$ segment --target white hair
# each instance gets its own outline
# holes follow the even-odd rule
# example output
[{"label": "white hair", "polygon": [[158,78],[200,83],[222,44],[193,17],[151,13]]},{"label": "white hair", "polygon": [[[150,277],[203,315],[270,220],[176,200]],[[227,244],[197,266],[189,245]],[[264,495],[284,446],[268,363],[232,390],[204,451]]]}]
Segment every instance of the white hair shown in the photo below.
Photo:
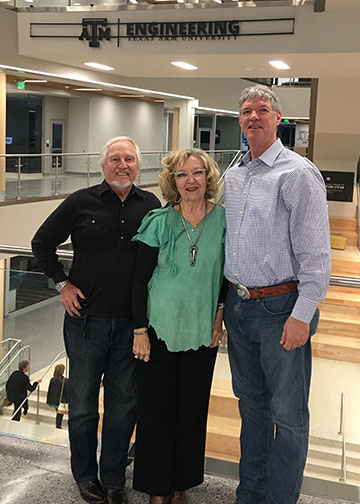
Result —
[{"label": "white hair", "polygon": [[143,161],[142,156],[140,149],[133,139],[129,137],[125,136],[119,136],[117,137],[111,138],[111,139],[107,141],[103,147],[100,152],[99,159],[99,163],[102,168],[104,167],[105,162],[109,147],[113,144],[119,141],[127,141],[133,144],[134,148],[135,148],[137,157],[138,167],[140,169]]}]

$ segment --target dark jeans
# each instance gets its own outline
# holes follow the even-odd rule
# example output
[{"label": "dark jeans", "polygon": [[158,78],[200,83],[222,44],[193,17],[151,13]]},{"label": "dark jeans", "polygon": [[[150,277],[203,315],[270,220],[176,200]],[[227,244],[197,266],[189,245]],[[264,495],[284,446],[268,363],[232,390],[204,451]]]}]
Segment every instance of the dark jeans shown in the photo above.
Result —
[{"label": "dark jeans", "polygon": [[[237,504],[295,504],[299,496],[307,453],[309,424],[308,400],[311,374],[311,347],[310,338],[304,346],[291,351],[285,351],[279,343],[284,325],[291,312],[297,297],[297,292],[284,295],[246,301],[241,300],[231,287],[226,298],[225,319],[229,340],[229,355],[234,393],[239,399],[239,406],[242,423],[240,440],[241,444],[240,481],[237,491]],[[310,325],[310,335],[315,333],[318,321],[318,310]]]},{"label": "dark jeans", "polygon": [[[21,401],[14,402],[14,408],[13,415],[16,411],[17,409],[18,411],[16,414],[16,415],[11,418],[14,421],[20,421],[21,417],[21,407],[19,410],[18,409],[22,402],[23,402],[23,398]],[[28,401],[26,400],[23,405],[22,408],[24,412],[24,415],[26,415],[28,411]]]},{"label": "dark jeans", "polygon": [[100,383],[103,375],[104,395],[104,411],[102,431],[102,443],[100,461],[100,479],[106,488],[123,488],[125,484],[125,472],[129,442],[134,428],[136,399],[135,363],[132,351],[133,339],[131,321],[127,319],[92,317],[70,317],[66,312],[64,324],[64,338],[69,361],[69,388],[70,392],[69,411],[69,433],[71,452],[71,466],[75,480],[79,482],[90,480],[96,477],[98,471],[97,456],[98,404]]},{"label": "dark jeans", "polygon": [[62,423],[63,417],[64,415],[60,413],[57,412],[56,417],[56,428],[62,428]]},{"label": "dark jeans", "polygon": [[134,472],[134,489],[153,495],[169,495],[173,490],[182,491],[202,483],[204,475],[204,456],[208,407],[212,377],[217,352],[217,348],[208,348],[203,346],[196,350],[173,352],[168,351],[164,342],[158,339],[152,328],[149,332],[151,343],[151,351],[150,362],[139,361],[137,365],[138,385],[138,410]]}]

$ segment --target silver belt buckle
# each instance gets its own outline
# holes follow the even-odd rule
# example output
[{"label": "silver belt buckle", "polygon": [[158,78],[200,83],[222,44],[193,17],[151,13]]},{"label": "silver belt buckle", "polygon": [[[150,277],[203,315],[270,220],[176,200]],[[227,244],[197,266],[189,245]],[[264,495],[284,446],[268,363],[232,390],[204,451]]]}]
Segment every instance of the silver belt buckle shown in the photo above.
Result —
[{"label": "silver belt buckle", "polygon": [[240,284],[236,284],[236,292],[239,297],[244,300],[249,300],[250,298],[250,294],[248,290],[245,286]]}]

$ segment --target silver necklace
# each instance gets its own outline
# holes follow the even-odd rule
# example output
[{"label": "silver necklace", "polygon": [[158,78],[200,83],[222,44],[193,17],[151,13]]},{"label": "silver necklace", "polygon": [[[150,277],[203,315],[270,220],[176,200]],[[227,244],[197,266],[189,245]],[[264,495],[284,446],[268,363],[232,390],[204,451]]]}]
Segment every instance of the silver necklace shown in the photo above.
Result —
[{"label": "silver necklace", "polygon": [[207,216],[207,199],[205,202],[205,215],[203,219],[202,218],[201,226],[199,230],[199,232],[194,242],[192,240],[190,234],[188,230],[187,225],[182,212],[181,205],[179,202],[179,209],[182,221],[183,226],[190,244],[189,253],[190,265],[194,267],[196,260],[198,252],[198,248],[197,245],[204,228]]}]

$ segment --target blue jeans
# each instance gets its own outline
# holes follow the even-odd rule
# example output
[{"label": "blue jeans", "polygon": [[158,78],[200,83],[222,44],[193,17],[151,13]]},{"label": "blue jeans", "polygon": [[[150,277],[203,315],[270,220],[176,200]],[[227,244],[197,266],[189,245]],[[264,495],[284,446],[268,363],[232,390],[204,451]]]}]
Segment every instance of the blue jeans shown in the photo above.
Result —
[{"label": "blue jeans", "polygon": [[[311,345],[310,338],[304,346],[290,351],[285,351],[279,343],[285,322],[290,315],[298,294],[294,293],[246,301],[241,300],[230,286],[225,305],[225,323],[228,331],[229,347],[229,355],[234,393],[239,400],[239,408],[242,421],[240,441],[241,449],[240,472],[240,481],[237,491],[237,504],[295,504],[299,498],[308,446],[309,418],[308,403],[311,373]],[[310,335],[315,333],[318,321],[318,310],[310,323]]]},{"label": "blue jeans", "polygon": [[71,465],[74,478],[77,482],[87,481],[97,477],[98,470],[97,459],[98,404],[100,383],[103,375],[104,397],[104,410],[102,432],[102,443],[100,461],[100,479],[106,488],[123,488],[125,484],[125,474],[128,448],[135,422],[136,393],[135,364],[132,352],[132,328],[130,319],[91,317],[70,317],[66,312],[64,323],[64,339],[69,361],[69,433],[71,452]]}]

